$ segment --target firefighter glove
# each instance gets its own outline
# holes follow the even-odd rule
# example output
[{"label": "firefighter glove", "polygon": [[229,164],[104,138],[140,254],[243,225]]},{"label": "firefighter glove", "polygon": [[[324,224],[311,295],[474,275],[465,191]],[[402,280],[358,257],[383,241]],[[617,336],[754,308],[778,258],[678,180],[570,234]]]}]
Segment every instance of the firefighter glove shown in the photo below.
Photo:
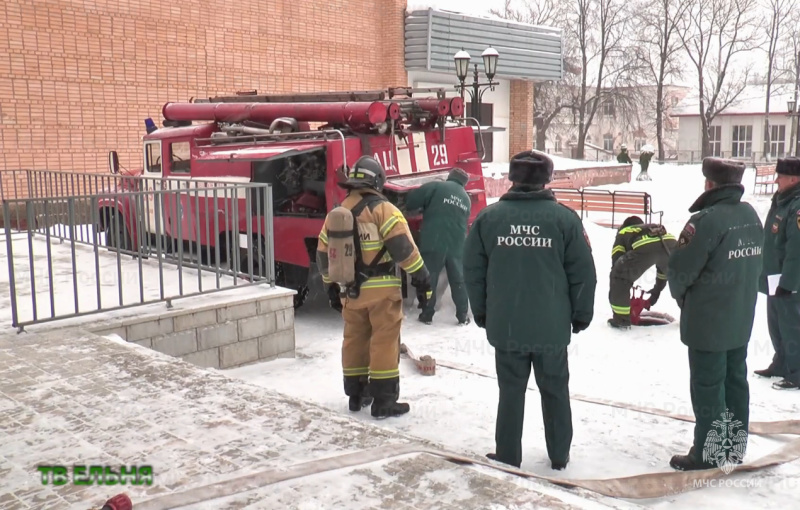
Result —
[{"label": "firefighter glove", "polygon": [[576,334],[588,328],[590,324],[582,321],[580,321],[574,320],[576,321],[572,321],[572,334]]},{"label": "firefighter glove", "polygon": [[328,295],[330,303],[330,307],[337,311],[337,312],[341,313],[343,308],[340,297],[340,288],[338,284],[331,284],[328,289]]},{"label": "firefighter glove", "polygon": [[474,315],[474,320],[476,325],[480,328],[481,328],[485,329],[486,325],[486,319],[485,315]]},{"label": "firefighter glove", "polygon": [[655,305],[658,300],[660,296],[661,290],[655,289],[651,289],[649,292],[650,297],[648,299],[650,307],[651,306]]},{"label": "firefighter glove", "polygon": [[426,292],[431,290],[430,275],[426,267],[423,265],[421,269],[411,274],[411,284],[417,289],[418,293],[421,291]]}]

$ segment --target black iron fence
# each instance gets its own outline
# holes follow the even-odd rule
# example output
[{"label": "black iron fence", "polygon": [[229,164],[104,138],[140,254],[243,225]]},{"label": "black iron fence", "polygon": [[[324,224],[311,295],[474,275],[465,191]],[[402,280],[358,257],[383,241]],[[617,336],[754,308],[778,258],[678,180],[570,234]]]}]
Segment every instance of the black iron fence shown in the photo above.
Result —
[{"label": "black iron fence", "polygon": [[8,285],[12,326],[21,329],[27,325],[163,301],[171,308],[173,299],[258,284],[276,285],[272,225],[272,197],[270,185],[262,183],[232,182],[192,179],[169,179],[46,171],[26,170],[3,172],[2,209],[5,249],[8,260]]}]

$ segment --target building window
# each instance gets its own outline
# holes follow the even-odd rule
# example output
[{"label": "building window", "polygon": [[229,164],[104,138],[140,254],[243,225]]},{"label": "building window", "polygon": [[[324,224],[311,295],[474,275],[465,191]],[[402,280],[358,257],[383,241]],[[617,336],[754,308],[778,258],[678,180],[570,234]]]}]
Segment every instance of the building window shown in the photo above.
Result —
[{"label": "building window", "polygon": [[637,152],[641,151],[642,146],[646,145],[646,140],[644,139],[636,139],[634,143],[635,148],[635,152]]},{"label": "building window", "polygon": [[190,146],[188,141],[183,142],[178,142],[170,144],[171,158],[171,172],[176,173],[190,173]]},{"label": "building window", "polygon": [[602,115],[608,117],[615,117],[615,105],[613,99],[609,99],[602,103]]},{"label": "building window", "polygon": [[603,147],[605,151],[608,151],[613,152],[614,148],[614,139],[612,135],[608,134],[606,134],[603,138]]},{"label": "building window", "polygon": [[770,125],[770,134],[769,147],[767,147],[767,140],[764,141],[765,152],[769,152],[772,157],[784,157],[786,132],[785,125]]},{"label": "building window", "polygon": [[733,126],[732,143],[732,157],[737,158],[741,158],[750,157],[752,152],[752,125],[747,126]]},{"label": "building window", "polygon": [[559,153],[563,152],[562,151],[562,141],[560,135],[557,135],[555,139],[554,146],[554,152]]},{"label": "building window", "polygon": [[721,126],[709,126],[709,137],[711,153],[711,156],[716,157],[721,157]]}]

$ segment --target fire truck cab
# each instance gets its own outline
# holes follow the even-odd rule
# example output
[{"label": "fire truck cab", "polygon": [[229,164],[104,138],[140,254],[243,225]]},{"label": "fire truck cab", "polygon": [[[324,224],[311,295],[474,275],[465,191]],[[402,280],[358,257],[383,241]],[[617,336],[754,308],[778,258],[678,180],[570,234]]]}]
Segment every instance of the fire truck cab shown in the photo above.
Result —
[{"label": "fire truck cab", "polygon": [[[284,95],[262,95],[252,92],[181,103],[168,103],[163,106],[164,128],[151,127],[143,138],[143,186],[157,187],[162,180],[183,180],[270,183],[273,222],[258,229],[261,233],[273,231],[276,284],[297,290],[295,306],[301,306],[308,292],[309,271],[316,258],[317,237],[327,213],[343,200],[347,191],[336,185],[345,178],[345,171],[362,155],[370,155],[382,163],[388,175],[383,194],[405,213],[415,238],[423,219],[405,208],[406,193],[431,180],[444,180],[453,167],[463,168],[471,177],[466,189],[473,202],[469,224],[486,204],[481,162],[484,150],[477,150],[476,120],[465,117],[462,97],[447,98],[444,89],[397,88],[379,91]],[[158,231],[175,240],[193,243],[200,249],[222,243],[230,237],[195,235],[197,229],[185,224],[179,236],[176,227],[184,218],[171,218],[169,212],[157,213],[151,203],[147,205],[148,222],[137,222],[124,218],[131,239],[151,238],[132,231],[137,223],[153,230],[159,220]],[[265,222],[264,213],[252,209],[239,208],[242,214],[250,214]],[[266,259],[253,260],[255,272],[265,273]],[[252,243],[262,246],[266,241],[251,233]],[[243,226],[232,225],[227,227],[244,234]],[[424,92],[428,97],[413,97]]]}]

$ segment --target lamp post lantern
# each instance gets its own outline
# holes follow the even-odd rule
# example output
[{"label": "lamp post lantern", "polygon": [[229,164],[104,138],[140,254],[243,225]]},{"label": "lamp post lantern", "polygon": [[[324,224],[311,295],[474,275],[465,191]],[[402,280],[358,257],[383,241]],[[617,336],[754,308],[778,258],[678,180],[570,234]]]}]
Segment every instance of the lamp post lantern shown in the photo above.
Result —
[{"label": "lamp post lantern", "polygon": [[458,52],[454,56],[456,71],[456,75],[460,83],[459,87],[462,99],[465,97],[465,91],[469,91],[471,102],[471,114],[477,121],[481,125],[480,107],[483,93],[488,89],[493,90],[498,83],[492,81],[496,73],[499,54],[494,48],[489,47],[481,54],[488,83],[480,83],[479,77],[478,64],[474,63],[473,82],[470,88],[465,82],[468,74],[471,57],[463,48]]}]

